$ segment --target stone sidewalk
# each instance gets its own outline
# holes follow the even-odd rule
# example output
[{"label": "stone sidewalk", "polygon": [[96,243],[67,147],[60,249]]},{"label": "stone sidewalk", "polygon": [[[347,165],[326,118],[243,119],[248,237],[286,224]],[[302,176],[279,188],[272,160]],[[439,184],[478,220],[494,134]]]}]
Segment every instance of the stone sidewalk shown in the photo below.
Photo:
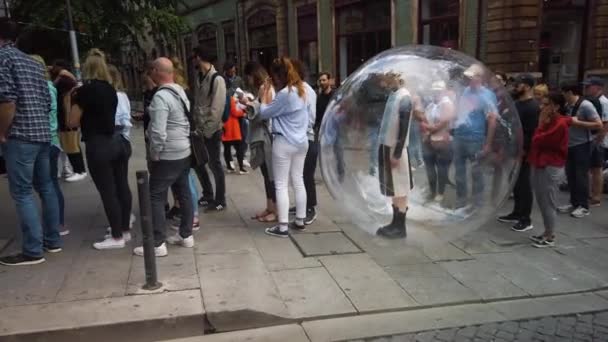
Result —
[{"label": "stone sidewalk", "polygon": [[[334,203],[323,185],[319,185],[319,218],[305,233],[295,234],[289,239],[277,239],[263,234],[266,226],[248,218],[265,204],[261,174],[256,171],[248,175],[227,175],[228,209],[222,213],[201,214],[202,229],[196,235],[195,249],[169,248],[169,257],[157,259],[159,277],[164,286],[159,292],[147,293],[140,289],[144,281],[143,259],[132,256],[131,251],[141,240],[137,224],[135,241],[127,249],[101,252],[92,249],[91,244],[102,236],[107,223],[97,194],[90,180],[75,184],[64,184],[67,221],[72,232],[65,240],[65,251],[56,255],[48,255],[46,263],[32,267],[0,268],[0,336],[29,337],[32,341],[46,333],[45,341],[52,340],[49,331],[78,335],[80,331],[106,331],[105,327],[122,327],[129,330],[147,326],[151,335],[137,336],[130,340],[158,340],[297,322],[433,308],[483,304],[518,299],[529,299],[598,291],[608,287],[608,229],[605,224],[608,215],[603,208],[594,208],[591,216],[581,220],[560,216],[557,248],[540,250],[530,247],[527,235],[510,231],[509,227],[492,221],[476,231],[450,242],[428,235],[422,239],[412,236],[406,241],[389,241],[374,237],[353,226]],[[9,196],[6,179],[0,177],[0,195],[4,200],[1,208],[0,248],[15,238],[2,253],[17,251],[20,245],[14,208]],[[138,210],[134,171],[145,168],[143,143],[135,146],[131,170],[134,211]],[[144,141],[138,128],[134,132],[133,141]],[[536,210],[532,219],[541,227],[540,218]],[[355,338],[379,336],[351,336]]]}]

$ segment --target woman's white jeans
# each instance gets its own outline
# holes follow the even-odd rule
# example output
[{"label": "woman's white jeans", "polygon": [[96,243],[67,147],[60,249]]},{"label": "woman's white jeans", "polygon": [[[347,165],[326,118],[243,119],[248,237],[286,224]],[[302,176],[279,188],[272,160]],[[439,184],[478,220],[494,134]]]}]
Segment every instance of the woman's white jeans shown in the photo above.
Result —
[{"label": "woman's white jeans", "polygon": [[303,172],[305,160],[308,148],[308,142],[300,146],[291,145],[283,136],[276,136],[273,144],[272,153],[272,157],[278,216],[279,225],[286,225],[289,221],[289,197],[288,186],[290,177],[295,195],[296,209],[296,218],[303,220],[306,216],[307,197],[303,179]]}]

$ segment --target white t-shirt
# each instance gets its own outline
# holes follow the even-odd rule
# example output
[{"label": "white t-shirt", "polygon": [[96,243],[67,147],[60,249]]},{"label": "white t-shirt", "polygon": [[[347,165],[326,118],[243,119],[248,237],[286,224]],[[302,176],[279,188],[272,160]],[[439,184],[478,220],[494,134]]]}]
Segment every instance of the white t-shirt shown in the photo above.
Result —
[{"label": "white t-shirt", "polygon": [[[600,103],[602,108],[602,112],[600,113],[600,117],[603,123],[604,123],[608,122],[608,98],[604,95],[602,94],[598,99]],[[608,148],[608,135],[607,134],[601,144],[603,148]]]}]

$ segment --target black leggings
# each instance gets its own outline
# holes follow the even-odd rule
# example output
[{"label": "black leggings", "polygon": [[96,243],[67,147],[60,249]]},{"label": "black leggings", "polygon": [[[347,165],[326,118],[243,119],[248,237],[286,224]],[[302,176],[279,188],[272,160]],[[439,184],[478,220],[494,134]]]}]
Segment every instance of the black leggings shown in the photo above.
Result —
[{"label": "black leggings", "polygon": [[123,231],[128,231],[132,204],[132,196],[128,181],[128,163],[132,152],[130,143],[118,133],[113,136],[98,135],[86,138],[86,155],[90,173],[94,183],[101,197],[105,212],[110,225],[113,237],[118,238],[122,237]]},{"label": "black leggings", "polygon": [[242,141],[223,141],[224,149],[224,156],[227,168],[231,169],[230,163],[233,159],[232,158],[232,152],[231,147],[235,148],[237,156],[237,161],[240,169],[244,168],[243,164],[244,156],[244,148]]},{"label": "black leggings", "polygon": [[266,195],[266,198],[270,200],[274,203],[276,203],[276,194],[275,189],[274,182],[270,179],[267,166],[266,163],[265,163],[260,166],[260,169],[263,176]]},{"label": "black leggings", "polygon": [[74,173],[81,174],[86,172],[83,156],[82,151],[80,151],[76,153],[67,154],[69,160],[71,165],[72,165],[72,169]]},{"label": "black leggings", "polygon": [[307,197],[307,210],[314,209],[317,205],[317,198],[315,180],[315,176],[317,164],[318,154],[318,143],[313,141],[309,141],[309,147],[306,155],[303,174],[304,184],[306,189]]}]

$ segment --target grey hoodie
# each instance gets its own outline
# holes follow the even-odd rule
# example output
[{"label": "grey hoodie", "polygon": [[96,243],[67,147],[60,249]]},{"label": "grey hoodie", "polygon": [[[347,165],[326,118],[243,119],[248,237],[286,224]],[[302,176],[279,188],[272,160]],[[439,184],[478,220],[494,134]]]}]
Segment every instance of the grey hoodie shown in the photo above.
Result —
[{"label": "grey hoodie", "polygon": [[191,153],[189,136],[190,134],[190,126],[181,100],[171,91],[163,88],[169,88],[177,92],[188,108],[190,108],[190,104],[186,94],[182,87],[176,84],[166,84],[161,86],[155,94],[149,107],[150,118],[151,120],[147,132],[150,144],[149,156],[152,161],[163,160],[180,160],[188,157]]}]

